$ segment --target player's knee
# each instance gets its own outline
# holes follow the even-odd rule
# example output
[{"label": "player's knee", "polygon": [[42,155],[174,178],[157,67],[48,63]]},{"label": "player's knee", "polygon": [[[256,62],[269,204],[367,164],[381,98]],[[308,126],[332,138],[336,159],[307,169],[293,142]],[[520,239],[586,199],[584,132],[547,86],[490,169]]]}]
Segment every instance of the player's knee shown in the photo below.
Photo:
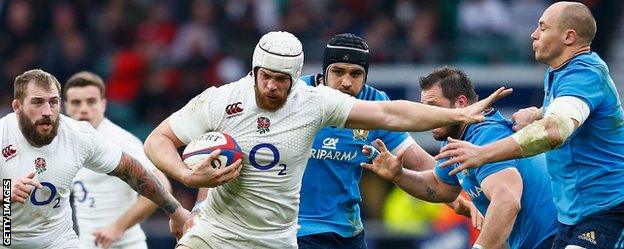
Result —
[{"label": "player's knee", "polygon": [[187,247],[189,246],[178,244],[180,245],[176,246],[176,249],[191,249],[191,247]]}]

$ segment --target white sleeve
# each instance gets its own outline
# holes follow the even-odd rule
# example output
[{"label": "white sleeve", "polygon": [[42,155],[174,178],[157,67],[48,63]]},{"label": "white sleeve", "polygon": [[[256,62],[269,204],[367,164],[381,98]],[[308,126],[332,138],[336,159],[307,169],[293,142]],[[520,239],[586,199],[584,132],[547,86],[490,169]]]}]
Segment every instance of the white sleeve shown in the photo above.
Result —
[{"label": "white sleeve", "polygon": [[553,100],[545,112],[544,116],[551,114],[555,114],[561,117],[574,119],[579,122],[579,126],[583,124],[588,117],[590,113],[590,109],[586,102],[576,97],[570,96],[561,96],[563,97],[558,97]]},{"label": "white sleeve", "polygon": [[319,85],[321,86],[316,87],[319,91],[321,99],[323,114],[323,126],[334,126],[342,129],[345,125],[349,114],[357,99],[349,95],[323,85]]},{"label": "white sleeve", "polygon": [[405,139],[397,146],[393,149],[392,149],[391,153],[395,155],[402,149],[405,149],[412,145],[416,143],[414,139],[413,139],[411,135],[407,135],[409,136]]},{"label": "white sleeve", "polygon": [[121,159],[122,151],[118,146],[116,146],[89,125],[86,129],[87,133],[90,133],[87,142],[87,156],[83,166],[96,172],[103,173],[108,173],[114,170],[118,165]]},{"label": "white sleeve", "polygon": [[190,143],[192,139],[206,132],[209,128],[207,122],[207,118],[204,118],[208,109],[211,98],[210,97],[216,88],[214,87],[210,87],[200,94],[191,100],[181,109],[172,114],[169,119],[170,125],[175,135],[185,144]]}]

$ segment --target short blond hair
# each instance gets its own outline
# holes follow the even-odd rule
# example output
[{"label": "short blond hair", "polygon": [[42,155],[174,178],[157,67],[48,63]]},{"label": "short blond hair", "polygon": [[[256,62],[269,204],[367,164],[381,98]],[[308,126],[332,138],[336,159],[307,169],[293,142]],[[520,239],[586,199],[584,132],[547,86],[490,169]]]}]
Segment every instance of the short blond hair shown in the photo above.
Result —
[{"label": "short blond hair", "polygon": [[579,42],[583,45],[591,45],[596,33],[597,29],[596,23],[595,19],[590,10],[587,6],[581,3],[567,3],[563,9],[559,17],[559,24],[562,29],[571,29],[575,30],[578,36]]},{"label": "short blond hair", "polygon": [[81,71],[71,76],[67,81],[65,85],[65,90],[64,94],[66,98],[67,90],[73,87],[80,87],[93,86],[97,87],[100,91],[100,95],[103,100],[105,97],[105,86],[104,82],[101,77],[94,73],[87,71]]},{"label": "short blond hair", "polygon": [[58,80],[51,74],[40,69],[32,69],[34,70],[29,70],[20,75],[15,78],[14,83],[14,99],[18,99],[22,102],[27,95],[27,88],[29,83],[32,82],[37,86],[49,91],[51,89],[51,85],[54,85],[57,89],[60,94],[61,90],[61,86]]}]

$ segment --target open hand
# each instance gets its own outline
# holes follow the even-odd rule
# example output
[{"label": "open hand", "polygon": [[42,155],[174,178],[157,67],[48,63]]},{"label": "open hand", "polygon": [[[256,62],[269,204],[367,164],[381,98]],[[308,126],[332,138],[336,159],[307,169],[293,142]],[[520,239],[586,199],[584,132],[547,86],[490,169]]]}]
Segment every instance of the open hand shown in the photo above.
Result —
[{"label": "open hand", "polygon": [[[372,163],[372,164],[365,163],[361,163],[361,167],[372,171],[384,179],[389,181],[393,181],[396,177],[400,175],[402,168],[403,156],[405,151],[404,149],[399,151],[396,157],[388,151],[384,143],[380,139],[376,139],[373,143],[379,150],[380,154],[376,156]],[[369,155],[371,153],[371,149],[364,145],[362,151],[365,155]]]},{"label": "open hand", "polygon": [[485,118],[482,112],[491,107],[492,103],[498,100],[511,94],[513,90],[512,88],[506,89],[505,87],[501,87],[486,98],[476,103],[466,107],[459,109],[460,112],[465,115],[465,123],[473,123],[482,122]]},{"label": "open hand", "polygon": [[454,139],[449,137],[448,140],[449,143],[441,149],[440,154],[434,157],[437,160],[448,158],[448,160],[443,162],[438,166],[443,167],[447,167],[453,164],[457,163],[461,164],[458,167],[450,171],[448,175],[454,175],[465,169],[478,167],[482,165],[487,161],[483,157],[484,153],[482,147],[471,144],[471,143],[460,140]]}]

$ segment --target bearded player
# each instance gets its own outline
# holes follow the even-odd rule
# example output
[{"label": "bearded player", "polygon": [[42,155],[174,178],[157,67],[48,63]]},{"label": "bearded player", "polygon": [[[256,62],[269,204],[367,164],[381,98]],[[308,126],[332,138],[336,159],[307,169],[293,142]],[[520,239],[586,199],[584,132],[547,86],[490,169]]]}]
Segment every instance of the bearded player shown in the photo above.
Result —
[{"label": "bearded player", "polygon": [[[498,98],[511,93],[501,88],[485,100],[467,108],[459,109],[447,109],[406,101],[392,101],[382,102],[362,101],[325,86],[313,87],[307,86],[299,79],[303,63],[302,43],[293,35],[286,32],[269,32],[262,37],[254,50],[251,73],[239,80],[222,86],[209,88],[163,122],[150,134],[145,144],[147,155],[158,168],[189,187],[210,187],[207,198],[200,206],[201,213],[194,225],[179,242],[178,248],[297,248],[296,236],[300,186],[315,134],[323,127],[328,126],[369,129],[403,130],[420,131],[463,122],[473,123],[483,120],[482,111]],[[210,165],[220,150],[215,150],[208,158],[189,168],[182,162],[176,148],[188,143],[195,137],[208,131],[218,131],[230,134],[240,145],[245,155],[245,162],[237,161],[228,167],[213,169]],[[237,112],[226,112],[229,105],[238,105]]]},{"label": "bearded player", "polygon": [[14,82],[14,98],[12,105],[14,111],[0,119],[0,140],[2,148],[11,148],[9,153],[4,153],[0,161],[0,178],[11,180],[10,203],[2,203],[10,208],[10,215],[3,214],[3,219],[11,219],[11,241],[3,241],[5,246],[13,248],[79,248],[78,238],[73,228],[69,197],[72,180],[83,166],[97,172],[119,177],[138,192],[151,200],[164,210],[171,218],[171,230],[179,237],[184,221],[188,220],[189,214],[165,189],[152,173],[144,169],[138,161],[111,144],[99,134],[87,122],[79,122],[60,114],[60,84],[52,75],[41,70],[30,70],[17,77]]}]

